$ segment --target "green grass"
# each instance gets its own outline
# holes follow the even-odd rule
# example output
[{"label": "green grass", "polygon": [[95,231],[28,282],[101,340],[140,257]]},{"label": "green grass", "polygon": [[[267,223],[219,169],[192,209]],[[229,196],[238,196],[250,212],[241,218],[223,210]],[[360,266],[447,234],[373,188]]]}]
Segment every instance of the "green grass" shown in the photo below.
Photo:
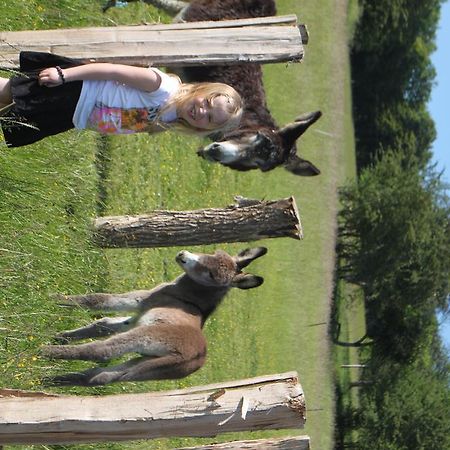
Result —
[{"label": "green grass", "polygon": [[[200,371],[181,381],[122,384],[93,389],[54,389],[66,393],[100,394],[168,389],[293,370],[298,370],[309,410],[306,429],[220,436],[216,440],[298,434],[310,434],[314,449],[331,449],[333,445],[334,396],[332,355],[327,332],[333,279],[335,218],[337,206],[336,187],[354,174],[354,147],[351,117],[350,82],[347,47],[347,10],[337,11],[332,0],[310,1],[281,0],[277,2],[279,14],[295,13],[308,26],[310,38],[304,63],[294,65],[271,65],[265,67],[265,82],[270,109],[279,123],[284,124],[305,111],[321,109],[325,115],[302,139],[299,145],[302,156],[311,160],[322,169],[322,175],[314,178],[297,178],[281,169],[268,173],[238,173],[196,158],[195,151],[202,141],[195,138],[177,135],[116,137],[100,140],[90,133],[70,132],[23,149],[12,150],[0,149],[0,386],[42,390],[39,379],[45,374],[85,367],[86,363],[46,361],[38,356],[39,345],[49,342],[56,332],[86,323],[92,317],[84,310],[67,311],[56,306],[48,296],[53,292],[78,293],[105,290],[114,292],[149,287],[174,277],[180,272],[173,261],[177,248],[138,250],[99,250],[90,242],[90,220],[97,215],[139,214],[155,209],[193,209],[231,204],[236,194],[257,198],[278,198],[294,195],[299,207],[305,234],[305,240],[275,239],[251,244],[268,246],[269,254],[249,267],[250,271],[265,277],[265,284],[256,290],[232,292],[206,326],[209,348],[208,362]],[[18,29],[109,25],[161,20],[151,7],[138,3],[101,15],[99,0],[22,1],[7,2],[7,11],[0,19],[1,30]],[[131,448],[162,449],[191,445],[203,441],[198,439],[172,439],[146,442],[85,445],[76,448]],[[220,246],[232,253],[248,244]],[[213,245],[196,250],[212,250]]]}]

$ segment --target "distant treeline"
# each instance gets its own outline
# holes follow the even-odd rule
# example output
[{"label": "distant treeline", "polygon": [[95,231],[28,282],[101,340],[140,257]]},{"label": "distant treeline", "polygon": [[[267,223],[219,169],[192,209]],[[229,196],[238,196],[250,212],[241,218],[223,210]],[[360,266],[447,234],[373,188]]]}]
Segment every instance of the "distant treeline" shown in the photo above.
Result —
[{"label": "distant treeline", "polygon": [[367,166],[376,155],[390,149],[415,153],[419,162],[424,165],[429,161],[431,145],[436,135],[434,124],[425,106],[429,100],[435,76],[435,70],[431,63],[430,55],[435,49],[435,36],[440,13],[440,6],[445,0],[360,0],[359,4],[362,12],[354,37],[351,59],[352,67],[354,114],[357,142],[357,160],[359,168]]},{"label": "distant treeline", "polygon": [[[360,0],[361,16],[355,33],[352,61],[354,115],[357,143],[358,180],[340,190],[342,207],[339,217],[339,236],[337,250],[340,260],[338,277],[360,287],[365,299],[367,338],[360,357],[367,363],[361,375],[367,383],[360,389],[359,409],[346,411],[345,426],[356,448],[367,450],[450,449],[450,362],[439,336],[436,312],[450,313],[450,203],[448,188],[430,163],[432,144],[437,131],[427,109],[435,74],[429,55],[435,48],[435,37],[442,0]],[[344,448],[343,442],[337,442],[337,448]]]},{"label": "distant treeline", "polygon": [[413,156],[408,157],[399,152],[389,151],[371,167],[362,169],[358,182],[341,189],[342,208],[339,217],[339,237],[337,250],[340,257],[338,274],[340,278],[359,286],[364,296],[366,316],[366,338],[360,356],[366,365],[362,373],[362,379],[370,382],[360,389],[359,409],[338,412],[341,425],[346,424],[340,435],[350,435],[352,430],[357,430],[358,440],[354,448],[367,450],[450,449],[450,362],[439,336],[436,312],[449,313],[450,245],[450,200],[438,174],[431,168],[421,169]]}]

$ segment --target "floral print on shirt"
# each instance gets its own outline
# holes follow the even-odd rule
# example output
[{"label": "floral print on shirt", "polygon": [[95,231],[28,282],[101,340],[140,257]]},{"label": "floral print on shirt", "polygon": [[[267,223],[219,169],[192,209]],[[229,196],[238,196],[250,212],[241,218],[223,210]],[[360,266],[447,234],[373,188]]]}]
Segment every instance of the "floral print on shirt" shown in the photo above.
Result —
[{"label": "floral print on shirt", "polygon": [[128,134],[149,131],[159,112],[160,107],[142,108],[137,108],[123,109],[119,107],[111,107],[98,103],[94,107],[88,119],[88,128],[93,129],[104,134]]}]

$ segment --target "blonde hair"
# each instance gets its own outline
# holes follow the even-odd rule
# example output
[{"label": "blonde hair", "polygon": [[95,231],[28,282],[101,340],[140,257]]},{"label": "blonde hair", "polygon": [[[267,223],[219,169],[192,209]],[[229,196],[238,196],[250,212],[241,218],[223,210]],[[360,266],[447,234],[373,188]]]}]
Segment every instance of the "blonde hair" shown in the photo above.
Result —
[{"label": "blonde hair", "polygon": [[241,97],[234,88],[224,83],[208,82],[200,83],[182,83],[176,95],[172,97],[160,112],[159,117],[169,109],[174,107],[177,109],[189,101],[196,97],[201,96],[210,102],[216,97],[223,96],[227,99],[227,110],[229,117],[224,123],[219,125],[214,129],[207,129],[196,128],[180,118],[169,124],[161,123],[157,118],[157,124],[164,128],[172,128],[190,134],[196,134],[201,136],[205,136],[215,133],[224,133],[236,129],[239,125],[243,111],[243,101]]}]

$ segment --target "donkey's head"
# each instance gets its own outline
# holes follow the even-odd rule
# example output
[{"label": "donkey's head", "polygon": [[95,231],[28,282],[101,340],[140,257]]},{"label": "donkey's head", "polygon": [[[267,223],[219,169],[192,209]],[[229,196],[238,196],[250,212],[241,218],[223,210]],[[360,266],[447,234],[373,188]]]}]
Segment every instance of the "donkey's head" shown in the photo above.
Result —
[{"label": "donkey's head", "polygon": [[309,127],[321,117],[321,112],[317,111],[300,117],[293,122],[278,130],[274,130],[262,128],[255,130],[246,128],[240,129],[226,135],[226,140],[215,142],[198,151],[199,156],[213,162],[218,162],[225,166],[241,171],[259,169],[264,172],[282,165],[289,171],[296,175],[307,176],[318,175],[321,171],[310,162],[297,156],[296,141]]},{"label": "donkey's head", "polygon": [[248,289],[257,287],[263,283],[263,278],[242,272],[241,270],[257,258],[266,254],[267,250],[264,246],[251,249],[246,249],[240,252],[237,256],[233,257],[221,250],[218,250],[213,254],[192,253],[184,250],[177,254],[176,260],[183,269],[189,278],[202,285],[206,286],[222,288],[235,287],[242,289]]}]

